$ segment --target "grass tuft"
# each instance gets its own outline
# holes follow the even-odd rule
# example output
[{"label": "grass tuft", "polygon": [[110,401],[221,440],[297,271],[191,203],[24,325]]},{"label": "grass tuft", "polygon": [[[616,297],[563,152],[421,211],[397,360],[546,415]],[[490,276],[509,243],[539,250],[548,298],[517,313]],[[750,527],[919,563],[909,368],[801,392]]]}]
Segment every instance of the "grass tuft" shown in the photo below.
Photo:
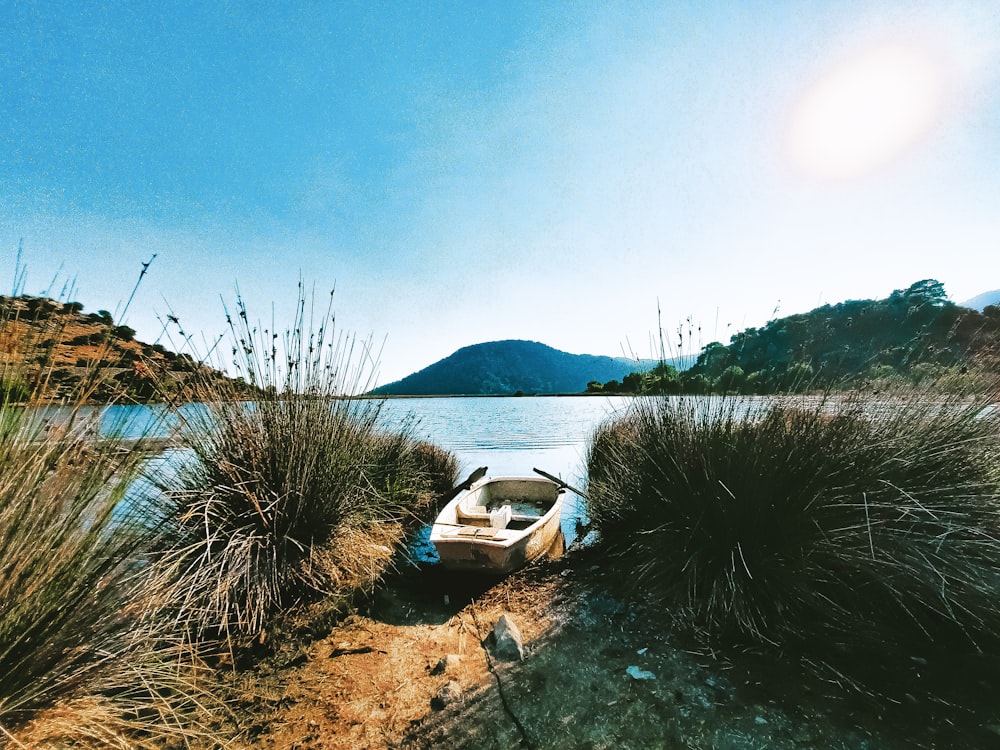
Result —
[{"label": "grass tuft", "polygon": [[[134,746],[137,733],[147,738],[175,736],[184,722],[182,703],[204,692],[189,683],[190,673],[160,638],[151,640],[135,632],[134,604],[143,586],[144,554],[154,543],[159,530],[151,522],[150,497],[135,487],[150,452],[144,434],[125,441],[123,431],[109,424],[100,410],[86,405],[94,384],[104,377],[97,364],[81,381],[85,384],[71,394],[59,389],[50,375],[52,339],[24,325],[20,306],[9,304],[0,309],[0,381],[8,385],[0,389],[0,707],[0,745],[16,747],[85,746],[96,737],[119,737],[104,746]],[[75,710],[84,705],[102,710]]]},{"label": "grass tuft", "polygon": [[125,644],[128,624],[121,614],[131,589],[129,567],[150,531],[136,517],[139,506],[123,512],[121,503],[130,482],[139,472],[140,453],[119,450],[113,438],[95,442],[92,424],[68,418],[64,423],[42,422],[37,413],[10,414],[9,406],[0,410],[8,427],[0,439],[0,598],[3,602],[0,624],[0,723],[6,715],[25,715],[73,689]]},{"label": "grass tuft", "polygon": [[782,645],[805,644],[824,652],[941,646],[966,649],[997,648],[1000,625],[995,603],[1000,577],[1000,447],[997,419],[982,412],[989,399],[912,393],[879,395],[874,401],[858,395],[792,399],[672,398],[640,400],[626,416],[602,425],[594,435],[588,457],[590,475],[588,512],[600,534],[600,546],[612,571],[658,602],[680,625],[706,635]]},{"label": "grass tuft", "polygon": [[363,398],[374,358],[370,344],[337,334],[332,313],[316,316],[301,290],[292,327],[281,334],[252,322],[241,300],[230,319],[232,370],[239,373],[242,383],[210,378],[196,386],[196,397],[205,407],[188,411],[182,437],[185,448],[175,470],[157,480],[168,501],[172,542],[157,564],[156,607],[164,607],[194,638],[263,638],[275,618],[290,607],[325,595],[346,598],[378,581],[407,532],[430,507],[436,489],[456,482],[455,460],[415,440],[411,423],[386,428],[380,421],[381,401]]}]

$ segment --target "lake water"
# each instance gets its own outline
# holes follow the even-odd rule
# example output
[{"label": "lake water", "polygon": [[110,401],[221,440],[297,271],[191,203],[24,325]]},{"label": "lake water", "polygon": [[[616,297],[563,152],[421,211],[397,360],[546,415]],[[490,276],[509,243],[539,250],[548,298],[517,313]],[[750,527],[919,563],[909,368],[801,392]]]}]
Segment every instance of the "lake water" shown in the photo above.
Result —
[{"label": "lake water", "polygon": [[[588,441],[597,425],[626,406],[631,400],[626,397],[587,396],[583,397],[468,397],[391,399],[384,404],[382,416],[386,424],[400,423],[408,417],[416,420],[415,435],[453,453],[459,461],[461,479],[479,466],[487,466],[489,475],[521,475],[536,476],[533,471],[535,467],[559,477],[571,485],[585,491],[586,471],[585,463]],[[562,527],[568,543],[576,537],[576,520],[583,518],[582,502],[575,494],[568,492],[563,506]]]},{"label": "lake water", "polygon": [[532,474],[534,466],[559,476],[572,484],[582,482],[585,475],[584,464],[587,443],[595,427],[608,416],[623,408],[629,402],[625,397],[475,397],[392,399],[383,404],[383,419],[389,426],[411,415],[416,419],[416,435],[454,453],[458,458],[463,475],[480,466],[488,466],[490,475]]},{"label": "lake water", "polygon": [[[585,490],[585,460],[588,440],[599,423],[627,406],[630,401],[627,397],[586,396],[582,397],[466,397],[389,399],[383,405],[381,418],[387,428],[397,427],[412,422],[415,435],[453,453],[458,460],[462,479],[479,466],[487,466],[489,475],[532,475],[535,467],[557,476],[571,485]],[[112,406],[103,408],[101,415],[101,432],[116,430],[128,438],[152,433],[166,436],[178,420],[161,406]],[[576,520],[582,516],[582,507],[574,493],[568,493],[564,504],[562,526],[568,542],[575,537]],[[183,408],[198,409],[197,404]]]}]

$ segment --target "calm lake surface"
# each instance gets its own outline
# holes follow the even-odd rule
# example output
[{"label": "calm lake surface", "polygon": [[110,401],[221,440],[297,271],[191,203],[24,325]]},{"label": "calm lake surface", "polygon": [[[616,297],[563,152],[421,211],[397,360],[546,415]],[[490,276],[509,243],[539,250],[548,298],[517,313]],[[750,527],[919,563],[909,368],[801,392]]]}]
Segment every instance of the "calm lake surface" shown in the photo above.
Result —
[{"label": "calm lake surface", "polygon": [[[587,396],[583,397],[470,397],[390,399],[383,406],[383,418],[388,426],[408,418],[416,419],[415,435],[455,454],[459,462],[461,479],[480,466],[487,466],[489,475],[534,475],[533,468],[537,467],[585,491],[587,445],[594,428],[608,417],[625,408],[632,400],[626,397]],[[583,517],[582,506],[575,494],[567,492],[562,511],[562,528],[568,542],[576,537],[576,520]]]},{"label": "calm lake surface", "polygon": [[558,476],[573,484],[583,481],[585,454],[588,440],[597,424],[629,404],[627,397],[472,397],[395,399],[387,401],[383,408],[383,418],[387,425],[402,421],[410,414],[416,421],[415,431],[418,436],[452,452],[457,456],[464,475],[479,466],[488,466],[491,475],[531,474],[534,466]]},{"label": "calm lake surface", "polygon": [[[625,408],[632,400],[626,397],[587,396],[583,397],[466,397],[389,399],[383,404],[382,421],[389,428],[411,424],[415,435],[455,454],[459,462],[461,479],[480,466],[487,466],[490,475],[534,475],[532,468],[537,467],[585,490],[585,460],[588,441],[595,427],[605,419]],[[103,408],[101,417],[102,431],[117,430],[129,437],[162,432],[165,437],[175,422],[160,406],[112,406]],[[575,537],[575,522],[583,513],[575,494],[568,493],[563,511],[563,529],[568,541]],[[197,409],[197,404],[184,408]]]}]

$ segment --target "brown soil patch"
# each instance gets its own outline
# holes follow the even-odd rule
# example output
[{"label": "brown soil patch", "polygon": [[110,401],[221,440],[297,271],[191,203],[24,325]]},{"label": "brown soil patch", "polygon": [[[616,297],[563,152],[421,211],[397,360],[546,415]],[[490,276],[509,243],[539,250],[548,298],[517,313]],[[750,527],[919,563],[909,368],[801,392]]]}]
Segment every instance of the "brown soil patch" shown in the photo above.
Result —
[{"label": "brown soil patch", "polygon": [[448,682],[458,682],[466,701],[495,684],[490,672],[490,659],[484,644],[494,622],[504,613],[516,612],[516,621],[526,643],[534,642],[555,626],[559,613],[551,608],[560,583],[557,578],[534,568],[532,585],[524,586],[520,577],[499,580],[433,569],[400,573],[361,610],[347,617],[325,636],[292,651],[285,649],[261,668],[239,676],[239,690],[252,705],[238,708],[240,715],[253,714],[253,723],[243,731],[252,739],[247,746],[271,748],[384,748],[401,746],[415,729],[436,712],[431,701]]},{"label": "brown soil patch", "polygon": [[[287,643],[274,658],[235,678],[246,702],[233,708],[242,719],[239,747],[288,748],[476,748],[480,750],[518,748],[821,748],[1000,747],[1000,709],[972,710],[929,700],[918,677],[903,701],[866,696],[818,676],[790,657],[739,652],[715,655],[674,634],[646,603],[628,600],[616,586],[598,576],[599,562],[576,553],[529,567],[499,582],[450,574],[435,567],[402,571],[361,609],[303,646]],[[508,612],[524,635],[526,658],[518,662],[495,661],[484,644],[495,620]],[[460,699],[440,709],[431,700],[452,680],[462,689]],[[434,668],[449,654],[456,656],[443,671]],[[987,704],[996,693],[993,684],[983,687]]]}]

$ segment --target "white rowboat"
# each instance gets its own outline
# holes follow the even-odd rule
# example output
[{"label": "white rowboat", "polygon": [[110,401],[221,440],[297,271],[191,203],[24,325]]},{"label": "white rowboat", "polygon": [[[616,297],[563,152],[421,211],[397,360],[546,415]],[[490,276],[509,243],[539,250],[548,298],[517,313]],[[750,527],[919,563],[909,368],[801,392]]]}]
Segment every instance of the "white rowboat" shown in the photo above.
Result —
[{"label": "white rowboat", "polygon": [[444,507],[433,525],[430,538],[444,566],[451,569],[476,571],[501,575],[511,572],[549,549],[560,534],[560,514],[566,486],[546,478],[536,477],[483,477],[461,492]]}]

